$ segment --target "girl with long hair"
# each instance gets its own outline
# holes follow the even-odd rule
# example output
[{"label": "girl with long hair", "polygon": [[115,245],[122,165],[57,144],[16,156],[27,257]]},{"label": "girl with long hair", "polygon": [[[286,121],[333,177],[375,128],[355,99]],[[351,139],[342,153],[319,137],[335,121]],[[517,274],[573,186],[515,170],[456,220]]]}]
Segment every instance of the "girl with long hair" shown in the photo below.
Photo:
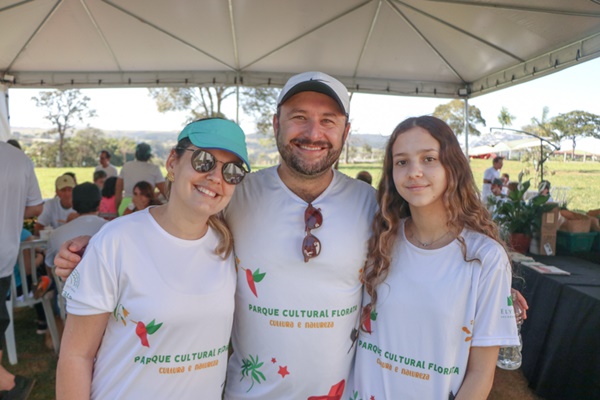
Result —
[{"label": "girl with long hair", "polygon": [[170,192],[168,204],[148,208],[113,221],[92,237],[80,263],[67,280],[63,291],[69,315],[66,321],[57,371],[57,399],[109,399],[178,398],[221,399],[225,377],[229,343],[233,319],[236,274],[232,252],[233,244],[232,236],[222,217],[222,211],[229,202],[236,186],[250,169],[243,130],[233,122],[222,119],[205,119],[188,124],[181,133],[166,162]]},{"label": "girl with long hair", "polygon": [[511,296],[511,265],[495,224],[480,200],[469,165],[451,128],[442,120],[429,116],[406,119],[396,127],[386,147],[382,176],[377,195],[379,210],[374,219],[372,236],[368,244],[368,257],[363,273],[365,291],[355,367],[349,384],[350,395],[370,399],[485,399],[491,389],[499,347],[519,344]]}]

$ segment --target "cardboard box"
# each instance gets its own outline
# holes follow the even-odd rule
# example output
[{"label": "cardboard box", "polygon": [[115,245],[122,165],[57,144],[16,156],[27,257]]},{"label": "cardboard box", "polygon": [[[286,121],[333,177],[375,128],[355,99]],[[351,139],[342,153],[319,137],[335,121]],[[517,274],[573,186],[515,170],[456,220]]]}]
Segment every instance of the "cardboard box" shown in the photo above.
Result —
[{"label": "cardboard box", "polygon": [[557,203],[548,203],[556,206],[550,211],[546,213],[542,214],[541,227],[541,231],[551,232],[552,231],[556,232],[559,226],[559,208]]},{"label": "cardboard box", "polygon": [[571,211],[565,210],[560,211],[561,216],[565,218],[565,222],[560,225],[559,230],[560,231],[575,233],[586,233],[590,231],[591,225],[591,218],[587,215],[575,213]]},{"label": "cardboard box", "polygon": [[542,231],[539,238],[532,238],[532,240],[529,251],[531,254],[549,256],[556,255],[556,248],[557,232],[555,231],[546,232]]}]

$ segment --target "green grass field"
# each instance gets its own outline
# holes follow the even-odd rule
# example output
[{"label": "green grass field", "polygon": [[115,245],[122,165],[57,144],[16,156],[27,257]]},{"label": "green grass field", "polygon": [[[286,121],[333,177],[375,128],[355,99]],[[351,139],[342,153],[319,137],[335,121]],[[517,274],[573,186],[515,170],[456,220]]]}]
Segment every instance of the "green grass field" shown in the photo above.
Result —
[{"label": "green grass field", "polygon": [[[590,162],[572,162],[550,161],[545,164],[545,178],[549,180],[555,188],[563,188],[567,194],[568,208],[572,210],[580,210],[585,211],[600,208],[600,163]],[[54,196],[54,179],[65,172],[72,171],[77,175],[78,182],[92,181],[93,167],[86,168],[35,168],[44,199]],[[339,168],[341,172],[353,177],[361,170],[368,170],[374,178],[374,187],[379,183],[381,172],[381,164],[340,164]],[[477,159],[470,161],[476,183],[481,188],[484,170],[491,166],[491,160],[481,160]],[[520,171],[527,168],[525,164],[518,161],[510,161],[506,160],[502,172],[508,173],[512,180],[516,180]],[[537,187],[537,182],[533,182],[532,188]],[[262,166],[252,167],[257,170]]]}]

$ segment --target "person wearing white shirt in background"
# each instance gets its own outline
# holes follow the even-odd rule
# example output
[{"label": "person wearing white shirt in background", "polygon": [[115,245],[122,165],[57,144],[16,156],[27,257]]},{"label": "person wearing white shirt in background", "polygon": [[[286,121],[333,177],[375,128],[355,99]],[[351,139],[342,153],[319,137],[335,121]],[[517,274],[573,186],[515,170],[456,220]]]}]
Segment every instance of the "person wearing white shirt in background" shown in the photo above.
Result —
[{"label": "person wearing white shirt in background", "polygon": [[485,202],[491,193],[491,184],[494,179],[500,179],[500,171],[503,166],[503,162],[504,158],[499,156],[498,156],[493,159],[493,165],[484,171],[482,192],[481,195],[481,199]]},{"label": "person wearing white shirt in background", "polygon": [[[23,226],[23,218],[29,218],[40,215],[43,209],[43,201],[32,161],[20,150],[9,144],[0,141],[0,208],[0,292],[5,296],[9,289],[14,267],[18,257],[21,231]],[[19,376],[15,376],[0,365],[0,398],[26,398],[31,391],[34,384],[34,380]],[[0,300],[0,334],[3,335],[10,322],[5,299]],[[0,359],[1,361],[4,340],[0,340]]]},{"label": "person wearing white shirt in background", "polygon": [[101,150],[99,157],[99,162],[100,164],[95,167],[95,171],[101,170],[105,172],[107,177],[118,176],[118,172],[116,167],[110,163],[111,156],[110,152],[106,150]]},{"label": "person wearing white shirt in background", "polygon": [[126,208],[131,202],[134,185],[141,181],[145,181],[149,183],[160,192],[163,197],[165,196],[165,180],[159,166],[151,163],[152,153],[151,146],[143,142],[137,144],[135,152],[135,160],[125,163],[121,170],[117,181],[115,195],[115,202],[119,211],[119,215],[122,215]]},{"label": "person wearing white shirt in background", "polygon": [[73,208],[80,216],[52,231],[49,238],[46,253],[45,262],[48,267],[54,266],[54,258],[62,243],[75,237],[83,235],[93,236],[107,222],[105,219],[98,217],[98,209],[101,199],[101,195],[98,187],[94,184],[87,182],[74,187],[72,192]]},{"label": "person wearing white shirt in background", "polygon": [[44,203],[44,208],[35,225],[35,231],[36,235],[47,226],[55,229],[66,223],[71,219],[76,216],[76,212],[72,209],[72,191],[76,184],[74,179],[69,175],[65,174],[58,177],[55,182],[56,196]]}]

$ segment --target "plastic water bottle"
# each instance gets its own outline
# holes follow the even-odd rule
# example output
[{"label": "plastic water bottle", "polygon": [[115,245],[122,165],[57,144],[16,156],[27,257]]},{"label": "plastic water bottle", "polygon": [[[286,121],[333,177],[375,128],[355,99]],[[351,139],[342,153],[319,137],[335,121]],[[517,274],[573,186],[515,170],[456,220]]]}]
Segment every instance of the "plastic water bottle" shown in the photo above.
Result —
[{"label": "plastic water bottle", "polygon": [[519,368],[522,363],[522,357],[521,353],[522,347],[522,340],[520,332],[521,326],[523,322],[523,313],[521,308],[516,300],[516,295],[513,293],[512,298],[518,332],[519,342],[519,346],[505,346],[500,348],[497,363],[497,367],[507,370],[514,370]]}]

